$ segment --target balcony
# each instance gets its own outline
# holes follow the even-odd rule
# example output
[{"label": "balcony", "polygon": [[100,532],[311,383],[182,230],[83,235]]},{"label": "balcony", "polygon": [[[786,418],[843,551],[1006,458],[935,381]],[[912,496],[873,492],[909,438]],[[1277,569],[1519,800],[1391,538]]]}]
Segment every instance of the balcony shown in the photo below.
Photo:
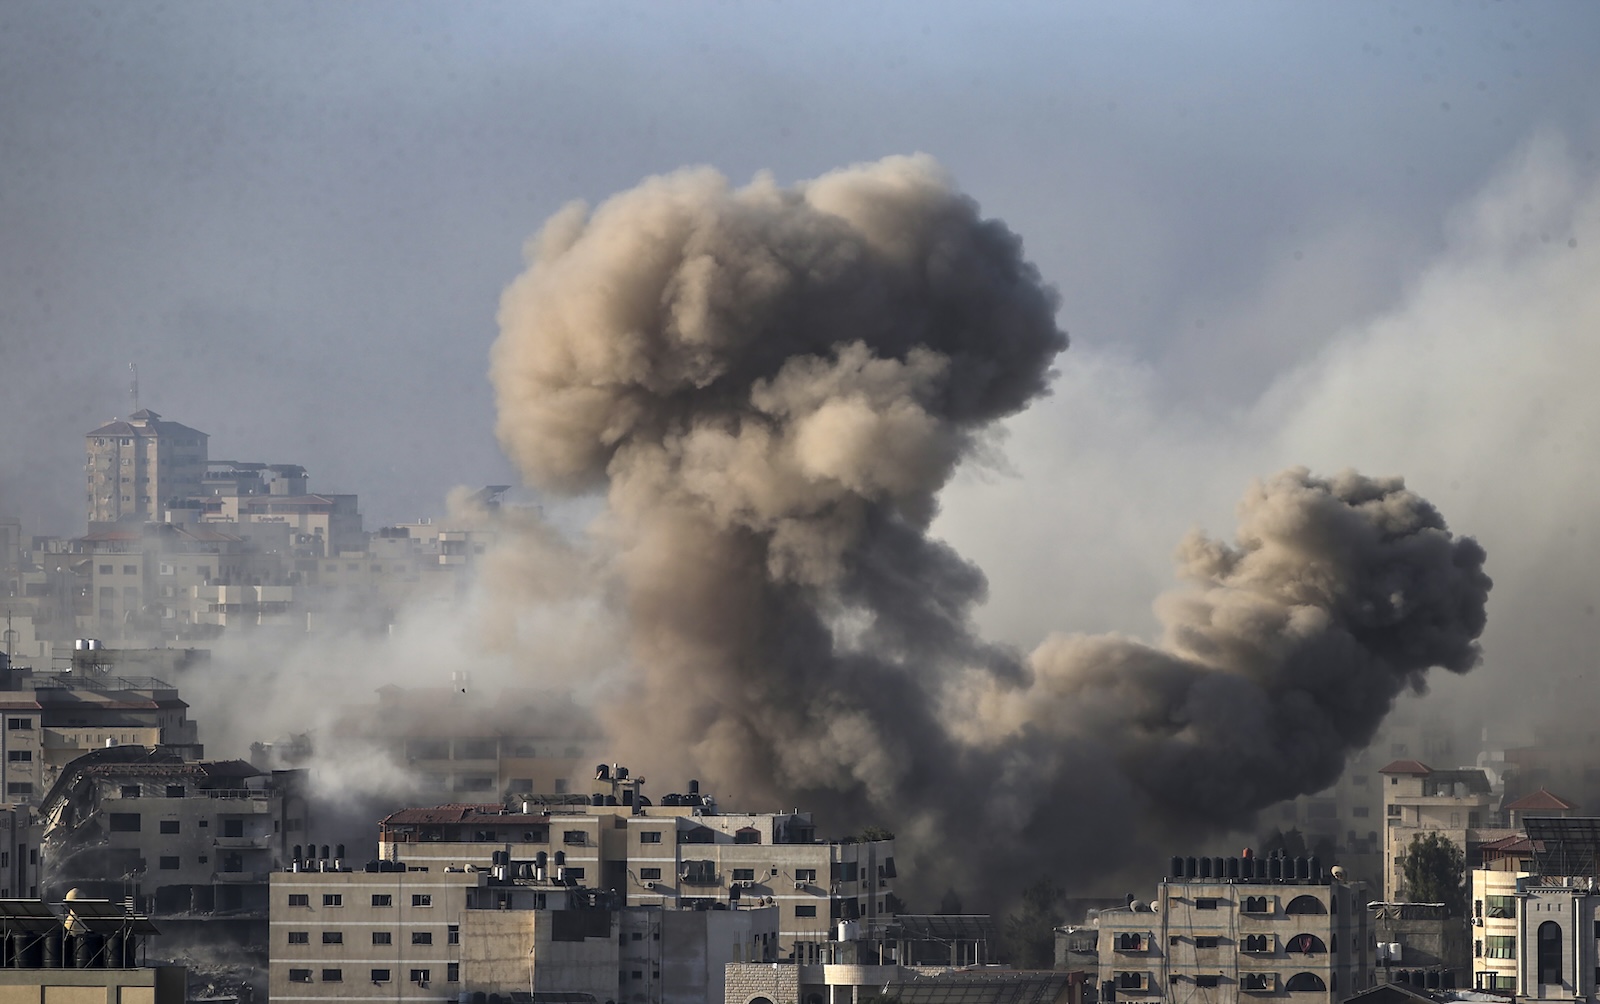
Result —
[{"label": "balcony", "polygon": [[213,839],[213,846],[219,850],[266,850],[271,849],[274,838],[269,834],[254,836],[221,836]]},{"label": "balcony", "polygon": [[218,871],[213,874],[212,881],[217,884],[264,884],[269,882],[270,873],[263,871]]}]

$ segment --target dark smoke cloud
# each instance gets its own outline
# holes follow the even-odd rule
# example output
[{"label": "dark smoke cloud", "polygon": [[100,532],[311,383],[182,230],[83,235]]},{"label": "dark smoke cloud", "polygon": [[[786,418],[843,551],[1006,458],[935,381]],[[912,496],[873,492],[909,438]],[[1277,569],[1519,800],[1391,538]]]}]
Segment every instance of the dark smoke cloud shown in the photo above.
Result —
[{"label": "dark smoke cloud", "polygon": [[1055,324],[1056,297],[1024,257],[1019,238],[957,191],[932,160],[913,156],[852,168],[786,189],[763,177],[739,190],[708,169],[652,179],[593,210],[569,207],[530,244],[530,268],[505,292],[492,365],[502,445],[535,485],[564,492],[607,491],[601,538],[614,555],[636,672],[627,692],[606,711],[616,740],[636,762],[700,773],[734,804],[809,804],[853,822],[888,821],[925,861],[948,864],[953,847],[975,839],[1010,869],[1072,871],[1069,849],[1141,848],[1141,841],[1098,830],[1109,819],[1149,840],[1239,826],[1265,804],[1325,785],[1371,734],[1396,696],[1436,664],[1461,673],[1474,663],[1488,585],[1477,544],[1452,537],[1434,509],[1394,480],[1288,472],[1258,486],[1244,504],[1237,545],[1192,537],[1181,550],[1186,588],[1160,604],[1169,632],[1159,648],[1116,637],[1055,637],[1026,660],[976,637],[969,616],[987,588],[981,572],[926,532],[957,463],[982,454],[994,424],[1047,392],[1052,362],[1068,343]]}]

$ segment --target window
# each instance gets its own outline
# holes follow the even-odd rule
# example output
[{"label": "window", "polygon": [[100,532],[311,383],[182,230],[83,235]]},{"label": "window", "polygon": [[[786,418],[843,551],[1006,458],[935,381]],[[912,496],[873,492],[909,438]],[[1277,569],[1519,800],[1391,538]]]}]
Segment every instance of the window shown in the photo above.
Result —
[{"label": "window", "polygon": [[447,982],[459,982],[459,963],[452,962],[447,964],[447,974],[446,978]]},{"label": "window", "polygon": [[32,761],[32,750],[22,749],[24,750],[14,750],[8,751],[7,759],[11,762],[19,762],[26,763]]},{"label": "window", "polygon": [[113,565],[109,564],[102,564],[98,566],[99,574],[104,575],[109,575],[113,574]]},{"label": "window", "polygon": [[460,941],[460,930],[459,925],[449,925],[447,929],[447,945],[459,945]]},{"label": "window", "polygon": [[342,907],[342,894],[324,894],[322,897],[322,905],[325,907]]},{"label": "window", "polygon": [[569,879],[580,882],[584,880],[585,876],[585,869],[581,867],[575,867],[567,866],[565,870],[566,875]]},{"label": "window", "polygon": [[1195,947],[1198,949],[1216,949],[1219,944],[1219,938],[1214,936],[1200,936],[1195,938]]},{"label": "window", "polygon": [[1195,983],[1197,987],[1212,988],[1218,987],[1220,979],[1218,975],[1214,974],[1199,974],[1195,976]]},{"label": "window", "polygon": [[289,969],[289,982],[306,983],[312,982],[312,974],[310,969]]},{"label": "window", "polygon": [[7,782],[7,794],[14,796],[31,796],[33,789],[31,782]]},{"label": "window", "polygon": [[1262,934],[1254,934],[1244,936],[1242,943],[1243,951],[1263,953],[1271,951],[1271,942],[1268,935]]},{"label": "window", "polygon": [[815,905],[799,905],[795,907],[795,917],[815,917],[817,914],[817,909]]},{"label": "window", "polygon": [[1560,925],[1554,921],[1547,921],[1539,925],[1537,933],[1537,962],[1539,982],[1545,984],[1562,984],[1563,957],[1562,932]]},{"label": "window", "polygon": [[391,979],[391,970],[385,968],[381,969],[375,968],[370,971],[371,981],[375,984],[389,983]]},{"label": "window", "polygon": [[375,931],[371,933],[371,943],[374,945],[390,945],[392,942],[392,933],[387,931]]},{"label": "window", "polygon": [[795,869],[795,880],[802,882],[815,882],[817,878],[817,874],[816,869]]},{"label": "window", "polygon": [[1241,973],[1240,978],[1241,989],[1248,991],[1268,991],[1272,990],[1273,974],[1267,973]]},{"label": "window", "polygon": [[137,784],[123,785],[120,788],[120,794],[122,798],[138,798],[141,794],[141,787]]},{"label": "window", "polygon": [[1369,807],[1365,806],[1357,806],[1352,808],[1352,813],[1355,818],[1369,818]]},{"label": "window", "polygon": [[176,820],[161,820],[159,823],[159,831],[163,834],[176,834],[180,832],[180,821]]},{"label": "window", "polygon": [[424,984],[429,983],[431,970],[425,969],[411,969],[410,974],[411,983]]},{"label": "window", "polygon": [[640,880],[659,880],[661,877],[661,869],[658,867],[640,868]]},{"label": "window", "polygon": [[290,931],[287,935],[287,943],[291,945],[309,945],[309,932],[303,931]]},{"label": "window", "polygon": [[1195,909],[1200,910],[1217,910],[1217,900],[1214,898],[1199,898],[1195,900]]},{"label": "window", "polygon": [[109,818],[109,831],[114,832],[141,832],[141,816],[137,813],[110,813]]},{"label": "window", "polygon": [[386,908],[392,906],[392,894],[372,894],[371,899],[371,906],[377,908]]},{"label": "window", "polygon": [[1308,933],[1302,933],[1288,939],[1285,949],[1287,953],[1313,954],[1326,954],[1327,949],[1325,944],[1318,936]]},{"label": "window", "polygon": [[1287,914],[1325,914],[1329,912],[1320,900],[1312,896],[1302,895],[1290,901],[1285,910]]},{"label": "window", "polygon": [[736,868],[732,870],[732,877],[734,881],[754,881],[754,868]]},{"label": "window", "polygon": [[432,932],[414,931],[411,936],[411,945],[432,945]]},{"label": "window", "polygon": [[648,844],[660,844],[662,835],[660,830],[647,830],[640,833],[640,842]]},{"label": "window", "polygon": [[1323,980],[1315,974],[1302,972],[1291,976],[1285,985],[1285,989],[1290,992],[1326,992],[1327,988]]},{"label": "window", "polygon": [[1270,913],[1270,903],[1267,897],[1261,896],[1252,896],[1243,898],[1241,906],[1242,911],[1248,913],[1261,914]]},{"label": "window", "polygon": [[324,968],[321,972],[321,981],[325,983],[335,983],[342,982],[342,970],[337,968]]},{"label": "window", "polygon": [[122,565],[122,571],[124,575],[138,575],[138,565]]},{"label": "window", "polygon": [[569,830],[563,832],[563,843],[570,845],[582,845],[586,844],[586,832],[581,830]]},{"label": "window", "polygon": [[309,898],[308,894],[289,894],[288,899],[288,906],[293,907],[309,907]]},{"label": "window", "polygon": [[342,932],[338,931],[323,931],[321,937],[322,944],[327,945],[337,945],[343,943]]},{"label": "window", "polygon": [[[1487,916],[1492,918],[1507,919],[1515,917],[1516,901],[1514,896],[1504,895],[1488,895],[1485,901]],[[1597,923],[1596,932],[1596,937],[1600,939],[1600,923]]]},{"label": "window", "polygon": [[180,868],[179,856],[160,856],[158,868],[164,870],[176,870]]},{"label": "window", "polygon": [[634,931],[636,932],[632,932],[630,940],[635,941],[643,941],[643,936],[642,932]]},{"label": "window", "polygon": [[412,907],[431,907],[431,894],[413,894],[411,901]]}]

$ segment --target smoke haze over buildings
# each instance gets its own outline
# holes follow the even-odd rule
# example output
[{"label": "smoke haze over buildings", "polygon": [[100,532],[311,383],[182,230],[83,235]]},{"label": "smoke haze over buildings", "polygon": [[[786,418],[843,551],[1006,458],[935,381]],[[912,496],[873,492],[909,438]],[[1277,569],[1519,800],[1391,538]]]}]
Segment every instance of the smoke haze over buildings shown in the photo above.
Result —
[{"label": "smoke haze over buildings", "polygon": [[1054,327],[1055,301],[1011,232],[979,211],[928,158],[890,158],[781,190],[765,177],[740,190],[704,169],[650,180],[589,212],[576,206],[556,216],[531,245],[529,270],[506,291],[493,359],[501,441],[535,484],[551,490],[607,490],[602,546],[615,549],[635,676],[603,710],[616,742],[637,758],[709,776],[734,800],[820,801],[848,819],[887,819],[915,852],[935,859],[959,832],[1012,843],[1000,857],[1023,874],[1049,869],[1075,832],[1097,863],[1076,854],[1053,866],[1103,869],[1116,852],[1077,819],[1122,818],[1144,839],[1248,827],[1256,809],[1329,785],[1402,693],[1436,665],[1461,673],[1476,664],[1489,586],[1478,544],[1451,536],[1438,512],[1397,480],[1288,471],[1255,486],[1243,504],[1237,545],[1191,535],[1181,548],[1180,577],[1194,585],[1162,601],[1166,635],[1159,648],[1114,636],[1056,636],[1023,661],[975,636],[969,619],[986,586],[981,572],[927,532],[939,491],[995,422],[1041,395],[1065,336]]},{"label": "smoke haze over buildings", "polygon": [[[1600,131],[1593,108],[1600,9],[1579,5],[1346,6],[1212,3],[1192,10],[1116,3],[1002,9],[761,5],[710,9],[384,2],[143,5],[17,0],[0,10],[0,516],[20,514],[29,533],[82,533],[82,433],[128,411],[127,363],[139,363],[144,405],[211,434],[220,453],[306,464],[319,490],[360,492],[368,528],[436,513],[449,485],[515,481],[513,463],[576,495],[538,494],[548,521],[502,553],[466,602],[403,611],[392,637],[223,653],[217,690],[185,689],[215,753],[316,724],[333,701],[366,701],[381,682],[441,685],[464,665],[484,690],[515,679],[610,696],[641,651],[770,644],[757,636],[681,638],[667,628],[716,599],[754,623],[806,624],[830,657],[748,695],[710,671],[667,696],[693,718],[618,729],[625,736],[733,720],[706,748],[736,750],[749,730],[717,705],[770,706],[775,726],[797,730],[823,716],[851,757],[901,741],[928,750],[926,767],[761,749],[794,773],[785,783],[874,817],[872,782],[922,794],[945,767],[1008,818],[1026,820],[1041,776],[1062,804],[1146,814],[1167,776],[1136,777],[1116,757],[1175,757],[1200,738],[1088,710],[1121,700],[1116,684],[1079,669],[1088,653],[1149,681],[1141,722],[1228,697],[1280,709],[1324,640],[1363,637],[1353,663],[1373,685],[1321,723],[1327,743],[1286,748],[1269,732],[1237,754],[1271,760],[1263,785],[1311,784],[1412,670],[1346,604],[1380,590],[1387,562],[1415,570],[1414,610],[1436,610],[1458,644],[1432,650],[1450,666],[1475,630],[1448,587],[1475,596],[1471,561],[1452,579],[1432,509],[1384,479],[1395,474],[1489,552],[1495,582],[1480,671],[1431,674],[1432,695],[1504,723],[1525,713],[1593,720],[1589,661],[1600,640],[1590,457],[1600,450],[1600,338]],[[802,201],[792,180],[915,149],[928,151],[1017,236],[1061,301],[1049,327],[1072,331],[1072,350],[1018,369],[1029,380],[977,408],[939,397],[955,367],[926,354],[824,337],[779,381],[792,347],[725,380],[744,394],[715,402],[701,369],[729,347],[715,339],[679,373],[682,400],[643,395],[633,424],[601,433],[652,443],[648,422],[753,415],[790,439],[763,478],[716,485],[763,458],[736,434],[699,435],[693,457],[654,446],[618,479],[596,461],[623,441],[555,453],[565,434],[500,451],[485,370],[498,296],[518,270],[518,246],[569,198],[596,202],[679,165],[710,163],[739,181],[771,170],[744,198],[774,216]],[[1239,492],[1263,476],[1240,515],[1242,565],[1274,564],[1280,538],[1256,528],[1274,512],[1300,512],[1361,538],[1380,509],[1405,515],[1416,531],[1317,601],[1327,632],[1296,619],[1270,674],[1217,674],[1186,622],[1195,609],[1280,611],[1289,593],[1195,558],[1228,551],[1185,544],[1179,573],[1205,572],[1168,599],[1173,546],[1198,526],[1226,540]],[[679,204],[742,191],[700,171],[655,184]],[[661,570],[696,545],[727,562],[685,582]],[[602,223],[600,210],[550,224],[545,256]],[[908,703],[859,684],[883,675],[929,683]],[[788,700],[819,673],[837,674],[832,706]],[[592,427],[580,399],[530,425]],[[593,547],[581,537],[603,488],[614,495]],[[685,319],[717,316],[727,302],[684,296]],[[661,634],[624,639],[619,615],[632,611]],[[497,364],[544,372],[563,361],[502,357]],[[897,404],[882,421],[838,400]],[[861,523],[820,519],[827,507],[859,509]],[[733,497],[744,505],[701,513],[692,506]],[[830,492],[793,503],[825,472]],[[763,767],[734,765],[729,792]],[[1072,742],[1099,727],[1119,742]]]}]

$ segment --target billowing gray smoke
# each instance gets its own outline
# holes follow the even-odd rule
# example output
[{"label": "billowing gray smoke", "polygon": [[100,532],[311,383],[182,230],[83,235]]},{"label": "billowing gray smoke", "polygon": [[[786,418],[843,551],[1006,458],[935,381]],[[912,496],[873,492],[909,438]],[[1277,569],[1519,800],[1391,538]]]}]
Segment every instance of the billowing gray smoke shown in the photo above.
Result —
[{"label": "billowing gray smoke", "polygon": [[986,858],[1026,871],[1070,869],[1074,850],[1123,848],[1245,823],[1256,808],[1332,781],[1349,750],[1367,741],[1396,696],[1434,665],[1463,672],[1475,662],[1489,584],[1476,543],[1451,537],[1435,510],[1396,481],[1287,472],[1252,490],[1236,547],[1196,537],[1182,549],[1186,589],[1162,602],[1168,636],[1159,648],[1116,637],[1053,637],[1027,660],[975,638],[968,616],[985,591],[983,574],[927,533],[939,492],[960,460],[984,449],[993,424],[1046,392],[1054,359],[1068,344],[1053,320],[1057,302],[1004,224],[984,218],[930,159],[913,156],[845,170],[786,189],[765,178],[739,190],[708,169],[652,179],[593,211],[574,206],[553,218],[530,247],[530,267],[505,293],[493,363],[501,442],[534,485],[568,492],[606,489],[605,544],[614,551],[637,673],[632,692],[606,710],[616,741],[642,764],[698,772],[733,804],[809,804],[848,819],[888,822],[925,860],[940,860],[967,839],[982,840]]}]

